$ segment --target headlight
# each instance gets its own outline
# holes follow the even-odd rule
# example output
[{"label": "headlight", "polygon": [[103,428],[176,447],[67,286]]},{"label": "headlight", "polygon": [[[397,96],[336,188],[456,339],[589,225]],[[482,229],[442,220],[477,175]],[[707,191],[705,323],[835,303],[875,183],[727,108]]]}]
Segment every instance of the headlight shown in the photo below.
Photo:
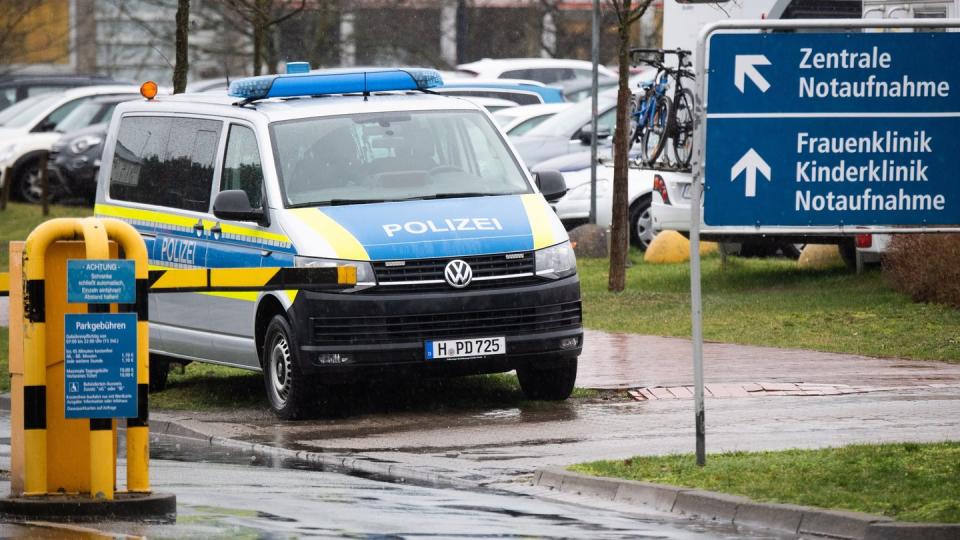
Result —
[{"label": "headlight", "polygon": [[75,139],[71,142],[69,147],[72,153],[79,154],[84,152],[88,149],[98,145],[102,142],[102,138],[98,136],[88,135],[86,136],[82,136]]},{"label": "headlight", "polygon": [[576,274],[576,261],[573,249],[568,241],[536,251],[535,255],[536,263],[536,274],[541,277],[552,279],[557,279],[571,275]]},{"label": "headlight", "polygon": [[357,279],[356,287],[345,289],[341,292],[352,292],[372,287],[376,285],[374,274],[372,266],[368,262],[309,257],[295,256],[295,266],[309,268],[334,268],[338,266],[351,266],[356,269]]},{"label": "headlight", "polygon": [[16,155],[20,143],[12,143],[7,145],[0,147],[0,162],[5,162],[9,160]]}]

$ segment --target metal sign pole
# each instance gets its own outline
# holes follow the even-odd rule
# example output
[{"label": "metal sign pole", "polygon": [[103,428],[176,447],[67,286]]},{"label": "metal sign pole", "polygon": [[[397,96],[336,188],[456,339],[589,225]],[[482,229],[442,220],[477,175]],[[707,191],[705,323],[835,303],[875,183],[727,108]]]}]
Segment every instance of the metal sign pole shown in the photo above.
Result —
[{"label": "metal sign pole", "polygon": [[589,224],[597,224],[597,139],[596,134],[598,127],[598,75],[599,53],[599,0],[593,0],[592,25],[591,52],[593,67],[592,65],[591,127],[593,135],[591,141],[590,205],[589,216]]},{"label": "metal sign pole", "polygon": [[700,241],[701,203],[702,199],[706,133],[704,121],[706,112],[705,101],[706,78],[705,65],[705,41],[702,35],[697,47],[695,63],[696,86],[694,124],[694,135],[695,151],[693,169],[693,178],[690,207],[690,229],[691,313],[694,383],[696,458],[697,465],[705,466],[705,410],[704,395],[702,309]]}]

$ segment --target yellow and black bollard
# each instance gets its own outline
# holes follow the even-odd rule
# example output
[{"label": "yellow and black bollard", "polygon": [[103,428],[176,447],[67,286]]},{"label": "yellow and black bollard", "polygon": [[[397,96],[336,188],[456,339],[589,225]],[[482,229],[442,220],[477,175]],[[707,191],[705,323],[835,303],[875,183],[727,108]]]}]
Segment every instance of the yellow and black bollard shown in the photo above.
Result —
[{"label": "yellow and black bollard", "polygon": [[[148,265],[145,243],[133,227],[115,219],[53,219],[36,228],[22,246],[22,271],[11,274],[11,326],[23,321],[22,330],[11,328],[11,361],[12,399],[22,398],[12,406],[13,414],[22,413],[22,422],[12,417],[11,498],[0,499],[0,515],[39,518],[171,518],[176,512],[175,496],[151,493],[149,480],[148,325],[147,315]],[[135,350],[136,382],[133,392],[136,405],[135,417],[127,418],[127,489],[116,491],[116,431],[112,417],[102,417],[102,413],[78,416],[65,414],[67,405],[67,319],[84,313],[116,313],[107,317],[128,317],[135,313],[136,327],[125,344]],[[113,263],[132,259],[135,295],[132,303],[69,303],[67,299],[68,281],[68,259],[82,259]],[[11,267],[21,266],[13,261],[21,246],[12,246]],[[22,335],[22,348],[15,341]],[[22,301],[12,296],[22,294]]]}]

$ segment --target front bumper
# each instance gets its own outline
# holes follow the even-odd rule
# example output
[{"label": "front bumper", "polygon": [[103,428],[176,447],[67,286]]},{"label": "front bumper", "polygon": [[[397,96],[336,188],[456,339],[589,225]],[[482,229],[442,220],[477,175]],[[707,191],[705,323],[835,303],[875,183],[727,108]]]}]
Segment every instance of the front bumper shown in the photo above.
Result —
[{"label": "front bumper", "polygon": [[[582,346],[582,319],[579,278],[574,276],[560,280],[510,288],[428,293],[401,293],[383,294],[372,291],[350,294],[303,291],[297,296],[289,312],[299,339],[301,370],[306,374],[322,372],[326,379],[371,377],[409,372],[424,373],[428,375],[461,375],[509,371],[526,362],[545,362],[579,356]],[[425,341],[464,338],[505,336],[507,353],[503,355],[462,359],[425,360]],[[341,362],[331,361],[331,355],[341,355]]]}]

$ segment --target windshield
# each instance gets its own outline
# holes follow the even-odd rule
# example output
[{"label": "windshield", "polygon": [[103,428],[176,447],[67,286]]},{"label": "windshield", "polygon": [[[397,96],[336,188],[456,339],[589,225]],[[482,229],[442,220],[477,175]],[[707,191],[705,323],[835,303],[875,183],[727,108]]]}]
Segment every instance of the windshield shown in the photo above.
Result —
[{"label": "windshield", "polygon": [[406,111],[305,119],[272,124],[274,149],[286,203],[290,206],[331,205],[416,199],[530,193],[531,189],[522,170],[494,127],[480,111]]},{"label": "windshield", "polygon": [[56,131],[64,133],[87,127],[95,123],[105,123],[109,121],[113,111],[117,107],[117,102],[99,102],[91,101],[83,103],[67,115],[57,126]]},{"label": "windshield", "polygon": [[[554,115],[526,133],[525,136],[538,137],[569,137],[591,120],[592,100],[583,100]],[[598,112],[602,115],[606,109],[616,103],[616,93],[611,94],[600,94],[598,101]]]},{"label": "windshield", "polygon": [[22,127],[37,119],[41,113],[46,110],[61,98],[58,94],[48,95],[50,94],[31,97],[19,102],[0,112],[0,126],[9,127]]}]

